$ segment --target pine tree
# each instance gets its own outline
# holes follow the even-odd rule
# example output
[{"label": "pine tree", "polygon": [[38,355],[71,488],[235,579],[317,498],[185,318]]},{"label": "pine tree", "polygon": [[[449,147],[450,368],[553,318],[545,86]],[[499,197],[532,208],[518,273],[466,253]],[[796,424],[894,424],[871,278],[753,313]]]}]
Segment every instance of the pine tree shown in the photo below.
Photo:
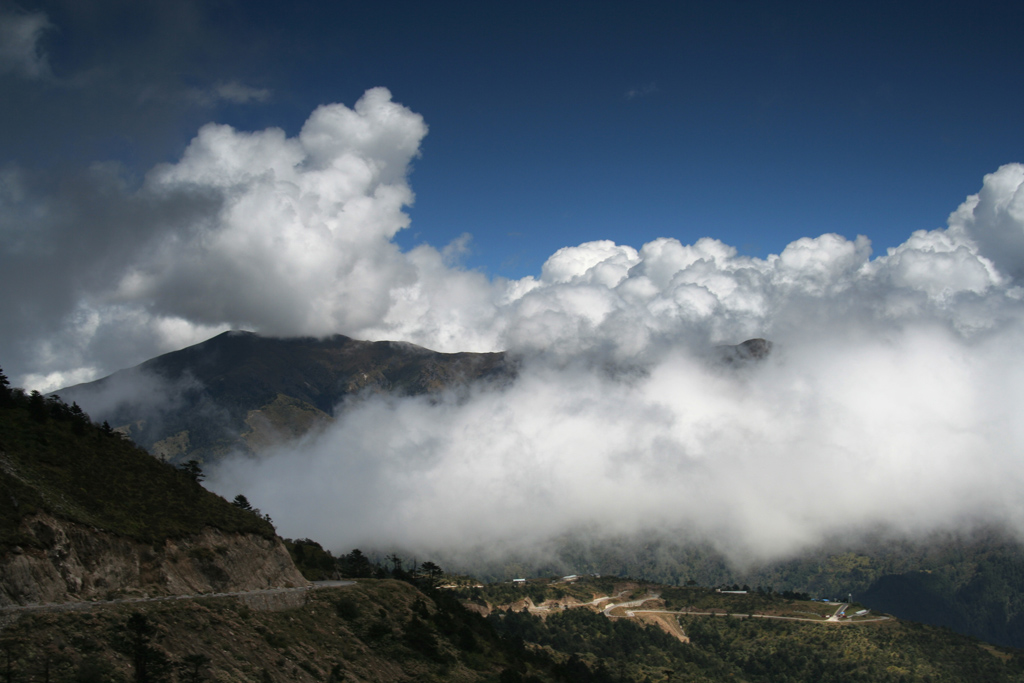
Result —
[{"label": "pine tree", "polygon": [[48,421],[48,412],[45,399],[39,391],[33,390],[30,395],[29,400],[29,412],[32,419],[40,423]]},{"label": "pine tree", "polygon": [[0,407],[4,407],[13,404],[13,397],[8,379],[0,368]]},{"label": "pine tree", "polygon": [[205,476],[198,461],[193,459],[185,463],[178,466],[178,469],[183,472],[197,483],[204,480]]}]

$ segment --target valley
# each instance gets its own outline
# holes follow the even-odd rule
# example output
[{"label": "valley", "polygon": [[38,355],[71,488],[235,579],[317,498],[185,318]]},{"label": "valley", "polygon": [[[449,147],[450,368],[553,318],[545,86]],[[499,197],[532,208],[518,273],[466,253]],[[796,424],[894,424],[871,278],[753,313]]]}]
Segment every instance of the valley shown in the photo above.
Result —
[{"label": "valley", "polygon": [[[586,578],[569,585],[554,579],[533,581],[527,586],[500,584],[435,589],[411,579],[359,579],[346,585],[287,590],[295,597],[276,601],[253,601],[250,595],[213,595],[126,604],[97,604],[60,613],[36,611],[4,615],[0,646],[12,675],[21,678],[47,672],[56,680],[101,676],[107,680],[130,680],[143,660],[153,680],[296,681],[528,681],[532,682],[749,681],[804,680],[927,681],[1024,681],[1024,659],[1015,651],[996,648],[941,631],[889,619],[862,623],[830,621],[838,606],[775,597],[726,595],[704,588],[679,589],[611,578]],[[816,620],[786,615],[816,608],[825,615]],[[766,612],[761,620],[745,612],[753,602]],[[610,587],[615,595],[596,595]]]},{"label": "valley", "polygon": [[[214,466],[232,452],[254,459],[317,434],[367,401],[384,397],[390,400],[467,401],[476,390],[500,393],[518,381],[522,361],[503,354],[439,354],[413,345],[352,340],[346,337],[274,339],[232,331],[91,383],[57,391],[65,400],[80,402],[92,416],[146,447],[156,458],[178,465],[194,460],[202,466]],[[795,558],[753,565],[740,572],[705,538],[692,539],[686,530],[659,531],[640,529],[625,537],[605,536],[595,543],[588,534],[568,534],[546,546],[544,561],[528,568],[533,572],[618,574],[671,585],[695,581],[702,585],[745,584],[813,594],[854,595],[872,608],[943,626],[1003,645],[1024,647],[1024,577],[1017,568],[1024,562],[1024,546],[1013,534],[995,526],[980,525],[963,531],[935,532],[912,540],[881,527],[867,534],[829,538]],[[708,349],[708,362],[735,377],[764,364],[774,351],[771,342],[754,338],[741,344]],[[516,558],[482,561],[437,553],[443,563],[493,582],[505,579]],[[384,545],[374,549],[382,556],[393,549]],[[603,368],[603,372],[631,374],[625,370]],[[297,458],[291,468],[304,467]]]},{"label": "valley", "polygon": [[[153,457],[108,423],[96,424],[77,404],[5,387],[0,400],[0,599],[0,649],[12,680],[197,682],[206,680],[272,683],[279,681],[421,681],[657,683],[685,681],[1005,681],[1024,680],[1024,653],[902,619],[870,604],[810,597],[860,592],[888,572],[929,570],[934,579],[918,597],[939,606],[948,586],[978,586],[978,572],[996,572],[1020,549],[995,531],[968,544],[951,537],[922,549],[891,544],[880,554],[867,545],[733,574],[709,548],[678,546],[669,554],[649,543],[645,554],[625,543],[583,548],[566,539],[560,562],[588,570],[563,580],[536,568],[520,580],[480,579],[376,549],[336,556],[311,539],[280,539],[271,520],[241,496],[232,504],[202,488],[203,472],[196,461],[174,464]],[[638,577],[624,564],[611,575],[591,568],[628,558],[644,562]],[[661,572],[675,575],[670,583],[650,579]],[[757,361],[740,353],[726,364]],[[1011,597],[1021,593],[1011,584],[1004,584]]]}]

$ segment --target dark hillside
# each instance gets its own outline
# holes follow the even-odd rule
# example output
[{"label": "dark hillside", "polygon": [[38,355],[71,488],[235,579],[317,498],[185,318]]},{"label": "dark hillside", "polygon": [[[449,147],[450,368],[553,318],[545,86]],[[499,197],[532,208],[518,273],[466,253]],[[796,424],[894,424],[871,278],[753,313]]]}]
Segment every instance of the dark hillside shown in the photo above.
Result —
[{"label": "dark hillside", "polygon": [[307,585],[268,520],[208,492],[199,483],[203,473],[194,463],[182,469],[160,462],[104,424],[94,425],[76,405],[3,387],[0,393],[0,606],[242,590]]},{"label": "dark hillside", "polygon": [[233,505],[202,487],[193,475],[152,458],[146,452],[114,431],[92,424],[84,415],[76,414],[58,400],[24,397],[0,409],[0,544],[17,545],[27,541],[18,534],[20,520],[38,512],[144,542],[198,533],[208,526],[230,533],[252,533],[273,539],[274,529],[268,522]]},{"label": "dark hillside", "polygon": [[4,628],[0,641],[12,680],[42,680],[45,671],[55,680],[139,680],[140,665],[153,680],[315,683],[319,681],[464,681],[468,683],[648,683],[743,681],[751,683],[854,681],[889,683],[999,682],[1024,680],[1024,660],[1018,652],[997,648],[946,631],[894,621],[858,624],[817,623],[723,616],[667,615],[686,637],[677,637],[655,623],[626,617],[610,618],[586,605],[552,610],[546,617],[524,609],[479,609],[492,587],[478,588],[473,602],[460,591],[415,588],[402,581],[368,579],[351,586],[306,592],[297,601],[273,604],[219,597],[141,605],[105,606],[86,611],[26,614]]},{"label": "dark hillside", "polygon": [[967,566],[950,566],[928,571],[916,571],[882,576],[857,598],[865,604],[921,622],[946,627],[990,642],[1024,648],[1024,563],[1019,547],[1014,554],[997,549],[975,555]]}]

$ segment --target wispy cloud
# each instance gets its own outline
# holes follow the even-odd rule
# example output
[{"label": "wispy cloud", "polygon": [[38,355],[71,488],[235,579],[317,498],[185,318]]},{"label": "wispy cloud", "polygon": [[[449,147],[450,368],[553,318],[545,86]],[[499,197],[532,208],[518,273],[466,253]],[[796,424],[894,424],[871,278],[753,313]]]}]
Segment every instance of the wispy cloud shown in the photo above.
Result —
[{"label": "wispy cloud", "polygon": [[655,82],[651,82],[646,84],[627,89],[624,95],[627,100],[650,96],[658,92],[658,88]]},{"label": "wispy cloud", "polygon": [[[202,107],[211,107],[226,102],[232,104],[245,104],[264,103],[270,100],[272,92],[268,89],[251,87],[236,81],[222,83],[206,88],[190,88],[185,91],[186,98],[192,103]],[[179,96],[173,91],[160,93],[165,98],[169,99]],[[157,96],[158,93],[150,93],[151,97]]]},{"label": "wispy cloud", "polygon": [[0,74],[9,73],[31,80],[45,79],[51,75],[48,57],[40,42],[45,33],[53,28],[45,13],[39,12],[34,13],[7,11],[0,10]]},{"label": "wispy cloud", "polygon": [[236,81],[218,84],[204,93],[211,104],[217,101],[223,101],[238,104],[263,103],[268,101],[271,96],[271,90],[264,88],[255,88]]},{"label": "wispy cloud", "polygon": [[262,88],[256,88],[245,85],[236,81],[221,84],[216,87],[216,93],[222,99],[233,103],[242,104],[253,102],[265,102],[270,99],[271,93],[268,89]]}]

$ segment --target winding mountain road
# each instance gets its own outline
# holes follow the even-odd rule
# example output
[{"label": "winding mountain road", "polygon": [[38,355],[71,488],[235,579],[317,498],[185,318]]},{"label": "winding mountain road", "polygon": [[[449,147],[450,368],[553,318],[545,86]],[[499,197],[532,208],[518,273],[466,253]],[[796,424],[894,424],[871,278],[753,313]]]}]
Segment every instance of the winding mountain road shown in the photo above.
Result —
[{"label": "winding mountain road", "polygon": [[[771,619],[817,623],[831,622],[849,624],[857,624],[890,620],[889,616],[882,616],[852,620],[841,620],[840,616],[849,605],[841,603],[833,614],[824,618],[811,618],[752,613],[737,613],[683,610],[631,610],[630,607],[636,607],[661,596],[655,594],[643,598],[609,605],[604,608],[603,613],[607,618],[634,618],[639,614],[664,614],[706,616],[720,616],[725,617]],[[613,614],[612,610],[625,607],[625,613],[621,615]],[[598,598],[602,600],[607,598]]]},{"label": "winding mountain road", "polygon": [[625,617],[633,617],[635,613],[627,609],[631,607],[639,606],[646,602],[659,598],[661,594],[653,594],[639,599],[609,605],[604,608],[603,612],[606,617],[612,618],[618,616],[611,613],[611,611],[617,608],[626,608]]},{"label": "winding mountain road", "polygon": [[354,585],[354,581],[317,581],[308,586],[274,588],[245,591],[187,594],[147,597],[124,598],[101,601],[88,601],[61,603],[33,603],[22,605],[8,605],[0,608],[0,614],[8,614],[26,612],[45,612],[84,611],[98,607],[122,604],[150,603],[194,599],[230,597],[265,596],[297,593],[326,588],[334,588]]}]

